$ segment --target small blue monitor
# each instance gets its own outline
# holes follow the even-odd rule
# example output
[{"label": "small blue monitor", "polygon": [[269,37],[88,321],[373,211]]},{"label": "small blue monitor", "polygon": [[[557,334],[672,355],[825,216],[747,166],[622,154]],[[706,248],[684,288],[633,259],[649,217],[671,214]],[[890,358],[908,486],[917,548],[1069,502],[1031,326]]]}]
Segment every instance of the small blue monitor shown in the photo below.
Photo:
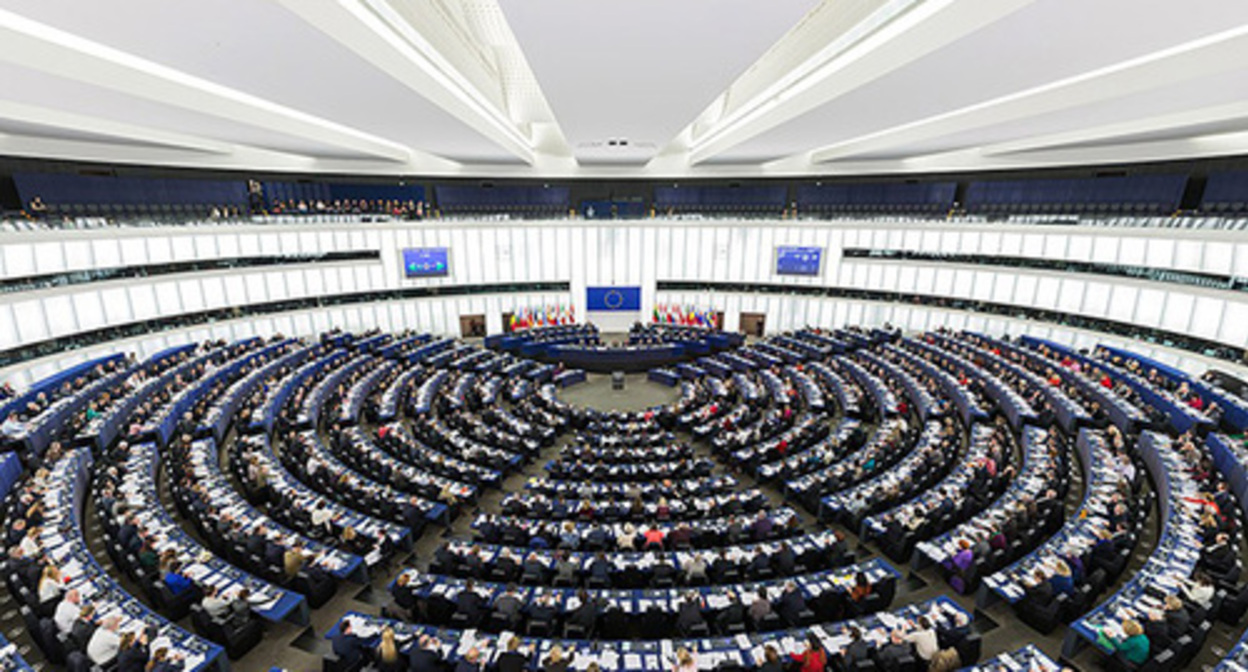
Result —
[{"label": "small blue monitor", "polygon": [[776,249],[776,275],[819,276],[821,268],[822,247],[808,247],[780,246]]},{"label": "small blue monitor", "polygon": [[442,247],[435,248],[409,248],[403,249],[403,257],[404,273],[406,278],[443,277],[449,274],[448,248]]}]

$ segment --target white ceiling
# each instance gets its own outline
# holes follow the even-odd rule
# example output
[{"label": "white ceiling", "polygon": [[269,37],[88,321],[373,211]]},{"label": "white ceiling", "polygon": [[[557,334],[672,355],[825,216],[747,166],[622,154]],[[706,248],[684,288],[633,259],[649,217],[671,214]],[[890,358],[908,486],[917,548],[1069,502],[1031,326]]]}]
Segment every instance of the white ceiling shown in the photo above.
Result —
[{"label": "white ceiling", "polygon": [[[814,0],[601,0],[504,0],[501,5],[577,158],[583,162],[645,163],[818,2]],[[628,139],[628,146],[611,148],[609,139]]]},{"label": "white ceiling", "polygon": [[899,173],[1154,160],[1248,154],[1248,3],[1234,0],[794,0],[56,0],[0,0],[0,155],[248,169],[438,175],[613,177]]}]

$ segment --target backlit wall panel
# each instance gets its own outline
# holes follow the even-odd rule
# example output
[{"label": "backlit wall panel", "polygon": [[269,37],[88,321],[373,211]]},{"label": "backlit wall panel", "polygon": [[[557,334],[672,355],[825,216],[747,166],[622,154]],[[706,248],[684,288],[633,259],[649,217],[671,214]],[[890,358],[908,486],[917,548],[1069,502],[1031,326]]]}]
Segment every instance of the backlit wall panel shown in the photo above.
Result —
[{"label": "backlit wall panel", "polygon": [[[843,246],[1064,259],[1248,276],[1248,242],[1232,233],[1194,230],[1069,227],[982,226],[951,223],[828,223],[779,220],[775,221],[505,222],[446,222],[161,228],[13,234],[0,241],[0,270],[5,278],[87,269],[263,255],[310,255],[333,251],[379,250],[380,260],[251,268],[135,278],[0,295],[0,319],[14,315],[0,330],[1,348],[68,335],[79,331],[200,310],[362,291],[534,281],[569,282],[572,290],[549,301],[575,304],[581,316],[586,285],[641,285],[643,317],[663,298],[655,283],[668,280],[846,288],[935,295],[1047,309],[1149,325],[1242,346],[1248,344],[1244,297],[1239,293],[1116,277],[952,263],[902,263],[840,256]],[[908,323],[936,326],[944,313],[903,306],[843,303],[811,304],[809,298],[741,295],[726,312],[727,327],[735,328],[740,310],[769,312],[769,327],[815,321],[865,319],[902,310]],[[339,313],[354,323],[381,321],[456,333],[461,312],[485,313],[491,334],[502,329],[501,312],[528,303],[512,297],[473,297],[466,303],[441,304],[437,309],[406,306]],[[398,251],[405,247],[450,247],[451,272],[446,278],[403,279]],[[823,247],[824,266],[819,277],[775,276],[774,251],[779,244]],[[704,305],[723,297],[700,293],[687,301]],[[288,328],[306,330],[313,320],[290,318]],[[330,312],[318,312],[315,319],[327,327]]]}]

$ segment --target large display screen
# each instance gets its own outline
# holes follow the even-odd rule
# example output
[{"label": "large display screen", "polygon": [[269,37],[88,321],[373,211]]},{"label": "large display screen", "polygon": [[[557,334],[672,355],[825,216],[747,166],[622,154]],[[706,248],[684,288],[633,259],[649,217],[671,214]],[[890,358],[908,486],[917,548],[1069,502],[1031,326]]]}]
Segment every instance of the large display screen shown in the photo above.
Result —
[{"label": "large display screen", "polygon": [[778,246],[776,250],[776,275],[785,275],[817,276],[821,273],[822,247],[817,247]]},{"label": "large display screen", "polygon": [[410,278],[440,277],[449,275],[448,248],[439,247],[437,248],[409,248],[403,249],[403,261],[405,277]]}]

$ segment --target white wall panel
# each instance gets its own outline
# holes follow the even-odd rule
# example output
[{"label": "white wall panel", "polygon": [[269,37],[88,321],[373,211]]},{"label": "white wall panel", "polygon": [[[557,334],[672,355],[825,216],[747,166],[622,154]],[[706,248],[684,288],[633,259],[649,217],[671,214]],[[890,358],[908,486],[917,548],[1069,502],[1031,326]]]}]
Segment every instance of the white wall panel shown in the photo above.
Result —
[{"label": "white wall panel", "polygon": [[37,272],[41,274],[62,272],[65,268],[65,260],[63,247],[60,242],[46,242],[34,245],[32,252],[35,256],[35,265]]},{"label": "white wall panel", "polygon": [[[135,316],[132,309],[129,295],[125,287],[115,285],[109,288],[100,290],[100,295],[108,324],[121,324],[133,321]],[[54,315],[55,308],[49,306],[49,316]]]},{"label": "white wall panel", "polygon": [[1195,298],[1190,329],[1191,334],[1202,338],[1213,339],[1218,339],[1226,303],[1222,300],[1209,297],[1199,296]]},{"label": "white wall panel", "polygon": [[[85,292],[73,295],[73,309],[76,315],[77,327],[81,330],[92,330],[105,326],[106,320],[98,292]],[[31,320],[31,322],[39,322],[38,327],[41,333],[48,333],[44,331],[44,320]],[[45,313],[44,309],[40,308],[37,313]],[[25,340],[25,325],[23,325],[23,334]]]},{"label": "white wall panel", "polygon": [[46,313],[48,330],[51,335],[60,335],[71,334],[82,330],[79,326],[75,306],[72,297],[66,296],[53,296],[43,302],[42,310]]},{"label": "white wall panel", "polygon": [[1160,328],[1177,333],[1188,333],[1191,326],[1192,312],[1195,302],[1194,297],[1190,294],[1178,292],[1169,292],[1160,326]]},{"label": "white wall panel", "polygon": [[170,238],[170,244],[172,259],[179,262],[192,261],[196,259],[197,255],[194,237],[186,235],[178,235]]},{"label": "white wall panel", "polygon": [[1138,291],[1136,287],[1128,285],[1114,285],[1108,315],[1109,319],[1125,322],[1129,322],[1133,318]]},{"label": "white wall panel", "polygon": [[146,245],[147,255],[146,261],[140,263],[160,264],[167,263],[174,261],[173,255],[171,238],[167,237],[150,237],[143,239]]},{"label": "white wall panel", "polygon": [[1132,321],[1136,324],[1156,328],[1161,324],[1161,316],[1165,309],[1166,297],[1167,293],[1161,290],[1145,288],[1140,290],[1137,300],[1137,309]]},{"label": "white wall panel", "polygon": [[134,319],[139,320],[151,319],[162,315],[156,297],[154,285],[135,285],[127,288]]}]

